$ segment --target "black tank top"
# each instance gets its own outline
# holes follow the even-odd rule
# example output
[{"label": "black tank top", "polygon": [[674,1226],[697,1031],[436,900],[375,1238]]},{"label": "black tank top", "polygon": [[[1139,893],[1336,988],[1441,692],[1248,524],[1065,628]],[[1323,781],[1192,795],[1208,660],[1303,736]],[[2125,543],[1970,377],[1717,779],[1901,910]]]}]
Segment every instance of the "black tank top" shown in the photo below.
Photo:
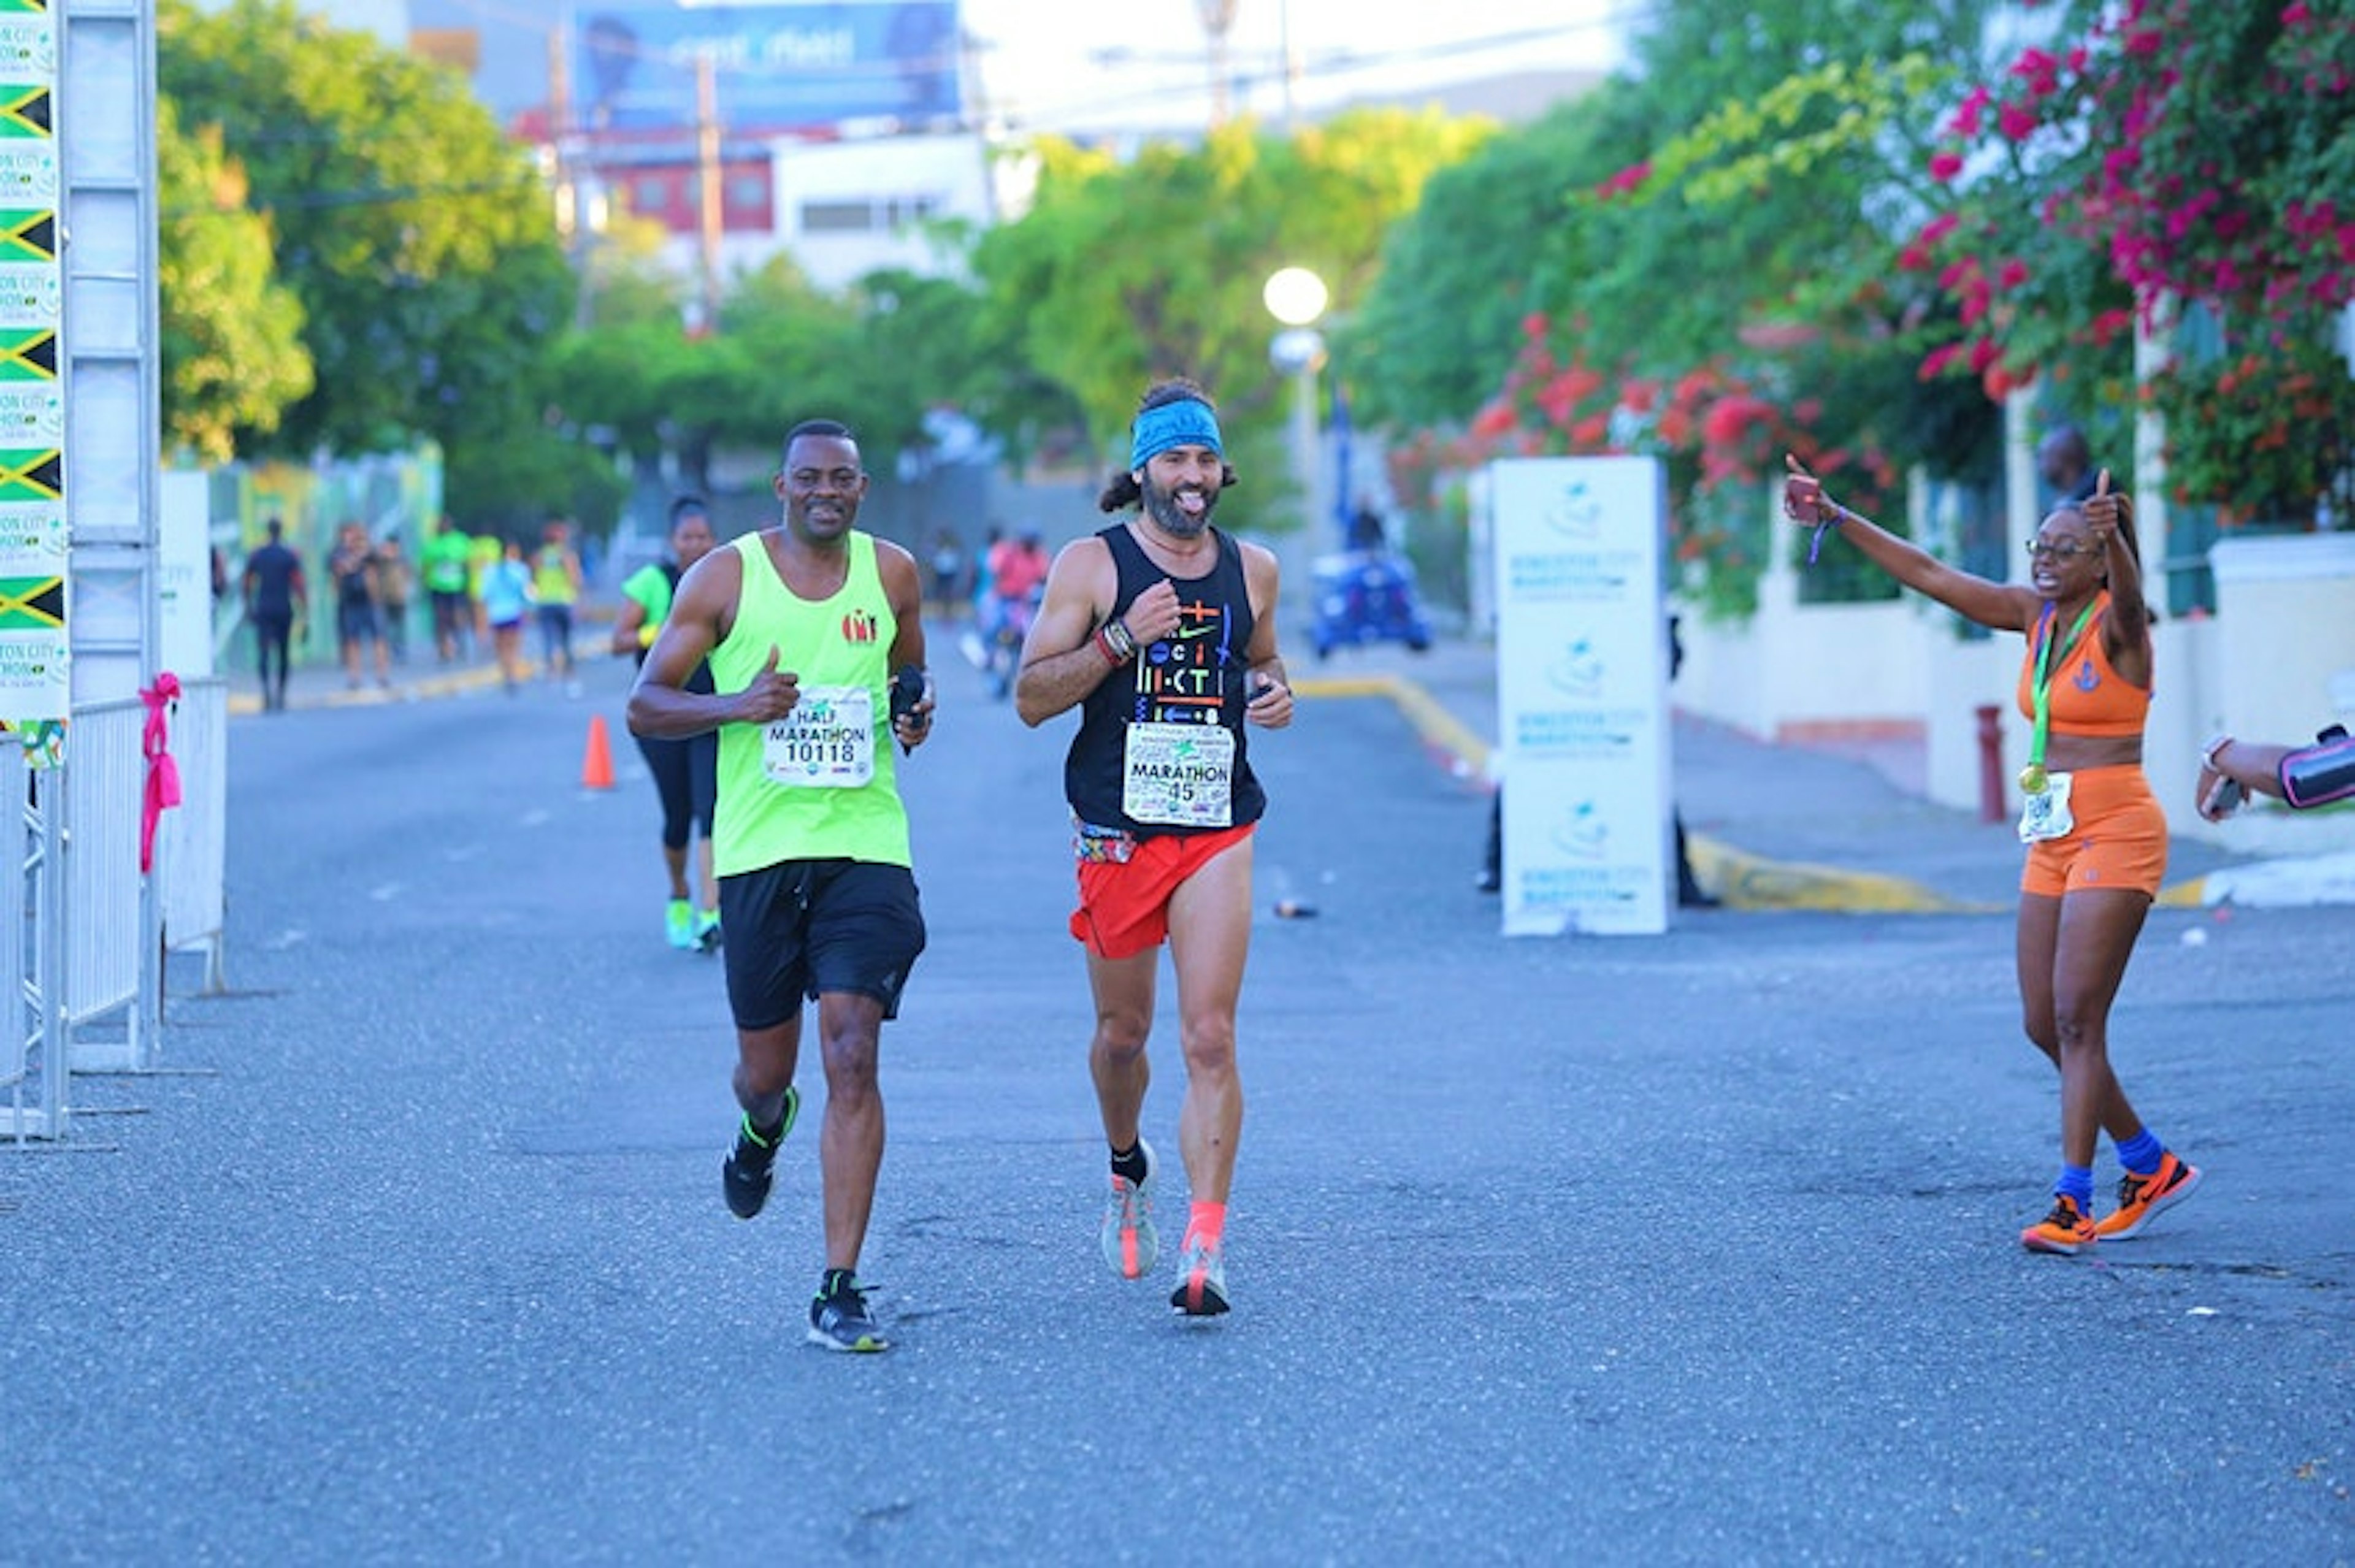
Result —
[{"label": "black tank top", "polygon": [[[1150,837],[1206,832],[1254,823],[1264,814],[1265,796],[1249,764],[1243,712],[1248,697],[1248,649],[1255,625],[1241,549],[1231,538],[1213,529],[1219,550],[1210,573],[1197,579],[1175,579],[1149,560],[1124,523],[1098,531],[1111,550],[1118,574],[1113,614],[1117,617],[1150,585],[1167,578],[1178,591],[1183,621],[1172,637],[1139,649],[1135,657],[1112,672],[1082,703],[1082,723],[1066,757],[1066,797],[1082,823]],[[1133,821],[1123,810],[1129,725],[1147,723],[1220,725],[1233,735],[1231,806],[1226,822],[1188,826]]]}]

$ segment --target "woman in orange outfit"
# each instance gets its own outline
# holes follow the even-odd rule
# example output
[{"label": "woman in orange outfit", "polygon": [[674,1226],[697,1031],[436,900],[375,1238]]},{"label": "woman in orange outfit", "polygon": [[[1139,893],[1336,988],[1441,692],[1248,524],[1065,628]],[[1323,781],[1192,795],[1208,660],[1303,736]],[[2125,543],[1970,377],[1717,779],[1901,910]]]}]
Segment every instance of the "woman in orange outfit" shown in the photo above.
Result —
[{"label": "woman in orange outfit", "polygon": [[[2062,1163],[2050,1215],[2019,1234],[2032,1251],[2073,1254],[2137,1234],[2158,1213],[2190,1194],[2201,1174],[2168,1149],[2134,1112],[2108,1061],[2107,1016],[2166,866],[2167,824],[2142,770],[2142,734],[2150,698],[2154,659],[2129,498],[2109,493],[2106,471],[2090,500],[2063,504],[2044,518],[2030,547],[2030,586],[1999,583],[1959,571],[1832,501],[1796,459],[1786,458],[1785,514],[1806,527],[1839,533],[1892,578],[1990,630],[2019,632],[2028,639],[2017,699],[2033,728],[2019,834],[2029,846],[2017,918],[2017,967],[2027,1035],[2061,1071]],[[2096,1221],[2092,1215],[2092,1167],[2099,1133],[2110,1134],[2123,1166],[2116,1210]]]}]

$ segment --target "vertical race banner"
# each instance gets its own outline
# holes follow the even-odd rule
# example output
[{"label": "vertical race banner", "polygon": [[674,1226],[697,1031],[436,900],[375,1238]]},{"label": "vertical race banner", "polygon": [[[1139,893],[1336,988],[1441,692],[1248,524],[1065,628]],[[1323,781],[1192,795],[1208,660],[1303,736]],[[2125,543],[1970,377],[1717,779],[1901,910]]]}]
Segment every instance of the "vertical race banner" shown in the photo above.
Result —
[{"label": "vertical race banner", "polygon": [[64,395],[59,379],[62,281],[59,257],[59,161],[51,112],[58,69],[57,23],[44,0],[0,0],[0,723],[56,741],[56,726],[69,715],[70,689],[66,615],[69,539],[63,492]]},{"label": "vertical race banner", "polygon": [[1662,566],[1664,475],[1653,458],[1605,457],[1502,461],[1487,469],[1494,545],[1499,741],[1503,755],[1502,929],[1505,934],[1657,934],[1666,930],[1673,834],[1668,769],[1667,624]]}]

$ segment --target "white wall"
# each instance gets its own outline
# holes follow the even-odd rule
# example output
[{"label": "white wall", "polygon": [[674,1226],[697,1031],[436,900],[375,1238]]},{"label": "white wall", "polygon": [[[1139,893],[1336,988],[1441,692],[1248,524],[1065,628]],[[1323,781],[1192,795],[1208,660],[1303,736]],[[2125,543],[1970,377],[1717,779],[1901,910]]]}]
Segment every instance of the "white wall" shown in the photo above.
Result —
[{"label": "white wall", "polygon": [[[2014,700],[2023,642],[2014,635],[1966,640],[1956,635],[1951,616],[1914,596],[1892,605],[1799,605],[1793,574],[1779,566],[1762,581],[1760,613],[1743,626],[1714,626],[1688,614],[1682,627],[1688,659],[1673,693],[1678,707],[1766,740],[1849,727],[1869,735],[1918,723],[1924,740],[1926,794],[1938,804],[1975,812],[1981,803],[1977,708],[1993,703],[2000,713],[2005,815],[2019,807],[2014,777],[2026,754],[2029,729]],[[2335,720],[2354,724],[2355,640],[2355,533],[2224,539],[2211,553],[2219,592],[2217,614],[2163,619],[2154,629],[2157,677],[2144,751],[2147,772],[2175,832],[2259,854],[2307,854],[2355,849],[2355,814],[2294,815],[2263,801],[2222,827],[2198,818],[2192,798],[2200,743],[2217,731],[2296,744]],[[1790,528],[1772,502],[1774,525]]]}]

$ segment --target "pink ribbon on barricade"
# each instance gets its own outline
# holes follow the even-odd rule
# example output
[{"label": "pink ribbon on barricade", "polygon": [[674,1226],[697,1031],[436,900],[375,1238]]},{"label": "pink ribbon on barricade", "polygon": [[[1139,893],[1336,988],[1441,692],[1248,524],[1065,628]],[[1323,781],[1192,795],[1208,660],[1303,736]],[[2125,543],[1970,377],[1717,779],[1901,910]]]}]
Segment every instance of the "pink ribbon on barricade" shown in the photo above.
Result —
[{"label": "pink ribbon on barricade", "polygon": [[167,706],[180,699],[182,688],[176,674],[160,672],[154,687],[140,690],[146,711],[141,746],[147,763],[143,805],[139,865],[143,874],[152,871],[155,835],[162,810],[181,805],[182,790],[177,763],[168,752]]}]

